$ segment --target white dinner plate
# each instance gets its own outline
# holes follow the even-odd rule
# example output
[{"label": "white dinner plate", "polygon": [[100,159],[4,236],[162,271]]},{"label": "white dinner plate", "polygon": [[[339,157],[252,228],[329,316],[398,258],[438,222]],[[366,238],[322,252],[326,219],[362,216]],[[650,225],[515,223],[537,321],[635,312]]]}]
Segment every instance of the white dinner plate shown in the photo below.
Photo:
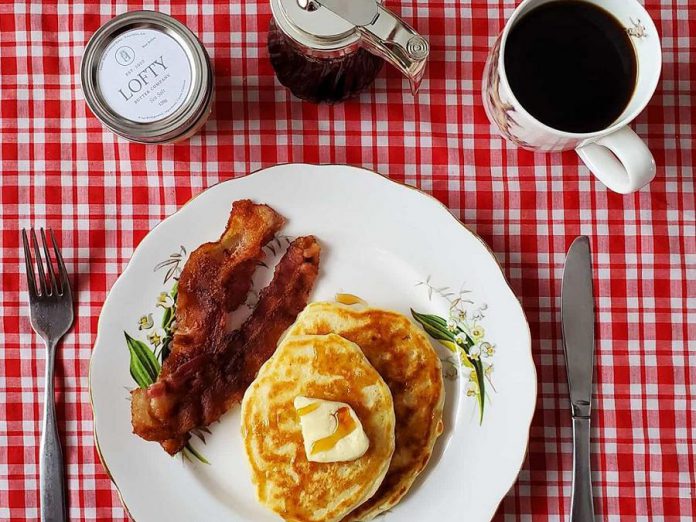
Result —
[{"label": "white dinner plate", "polygon": [[[123,332],[147,349],[159,350],[158,343],[167,333],[161,326],[173,303],[170,293],[187,254],[202,243],[217,239],[225,226],[233,201],[246,198],[269,204],[289,220],[277,239],[267,249],[266,265],[257,269],[254,286],[257,290],[269,282],[273,266],[290,238],[314,233],[322,245],[321,271],[310,300],[332,300],[337,292],[353,293],[377,307],[393,309],[410,316],[410,311],[437,315],[468,332],[477,342],[468,359],[462,352],[454,354],[432,339],[443,362],[446,392],[443,435],[437,441],[431,461],[404,499],[382,519],[388,521],[488,521],[513,483],[524,459],[536,397],[536,375],[531,353],[530,331],[519,302],[509,287],[496,260],[481,239],[467,229],[434,198],[369,171],[353,167],[288,164],[270,168],[211,187],[153,229],[138,246],[128,266],[113,287],[103,307],[90,367],[90,387],[97,443],[101,458],[133,519],[137,521],[275,521],[280,519],[257,503],[240,437],[239,408],[234,408],[211,428],[204,442],[194,438],[194,449],[209,463],[167,455],[158,444],[142,440],[131,432],[129,391],[137,386],[130,372],[130,354]],[[478,378],[465,363],[473,360],[484,375],[482,416]],[[245,308],[253,307],[253,290]]]}]

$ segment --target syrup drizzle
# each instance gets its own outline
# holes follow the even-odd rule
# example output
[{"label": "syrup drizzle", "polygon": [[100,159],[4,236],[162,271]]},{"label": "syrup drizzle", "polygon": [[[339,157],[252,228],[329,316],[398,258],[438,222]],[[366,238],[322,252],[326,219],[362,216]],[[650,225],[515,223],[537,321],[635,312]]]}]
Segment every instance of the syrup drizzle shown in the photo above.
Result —
[{"label": "syrup drizzle", "polygon": [[350,413],[350,409],[346,407],[340,407],[333,415],[336,420],[336,429],[332,435],[325,437],[314,442],[312,446],[311,453],[313,455],[323,451],[327,451],[331,449],[342,439],[350,434],[357,428],[357,424],[354,420]]}]

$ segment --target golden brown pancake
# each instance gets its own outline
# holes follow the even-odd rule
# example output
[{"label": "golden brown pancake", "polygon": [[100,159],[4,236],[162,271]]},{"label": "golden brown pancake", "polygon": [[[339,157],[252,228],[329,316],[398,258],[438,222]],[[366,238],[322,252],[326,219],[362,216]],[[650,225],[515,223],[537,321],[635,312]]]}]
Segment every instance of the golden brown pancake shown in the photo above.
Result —
[{"label": "golden brown pancake", "polygon": [[443,431],[442,414],[444,403],[444,388],[440,361],[425,333],[406,317],[395,312],[373,308],[360,309],[336,303],[320,302],[307,305],[287,334],[287,338],[297,335],[307,335],[335,333],[357,344],[370,362],[386,382],[392,393],[396,417],[396,447],[389,470],[377,493],[343,519],[344,522],[365,521],[394,506],[406,493],[419,473],[424,469],[431,455],[436,439]]},{"label": "golden brown pancake", "polygon": [[[242,401],[242,435],[259,501],[290,522],[337,522],[375,493],[387,472],[394,449],[394,408],[389,388],[356,344],[336,335],[316,336],[288,337],[280,344],[275,353],[262,367],[256,379],[247,390]],[[347,403],[357,415],[370,442],[369,447],[364,455],[352,461],[324,463],[310,462],[306,456],[299,417],[293,403],[298,395]]]}]

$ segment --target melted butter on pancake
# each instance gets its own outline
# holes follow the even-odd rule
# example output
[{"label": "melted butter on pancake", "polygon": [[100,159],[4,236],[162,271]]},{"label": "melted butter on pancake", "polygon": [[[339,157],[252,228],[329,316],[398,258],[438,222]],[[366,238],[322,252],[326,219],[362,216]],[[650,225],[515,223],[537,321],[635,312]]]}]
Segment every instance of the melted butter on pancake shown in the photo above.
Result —
[{"label": "melted butter on pancake", "polygon": [[294,401],[294,406],[299,417],[307,460],[315,462],[343,462],[355,460],[363,456],[369,447],[369,440],[358,417],[350,406],[345,403],[301,396],[297,396]]}]

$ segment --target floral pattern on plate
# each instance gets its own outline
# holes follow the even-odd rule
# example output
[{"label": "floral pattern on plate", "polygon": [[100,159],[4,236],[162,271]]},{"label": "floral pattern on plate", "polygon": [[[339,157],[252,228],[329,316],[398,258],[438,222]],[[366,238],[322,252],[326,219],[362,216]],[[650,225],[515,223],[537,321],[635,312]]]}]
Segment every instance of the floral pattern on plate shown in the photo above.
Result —
[{"label": "floral pattern on plate", "polygon": [[456,379],[460,374],[465,380],[465,390],[467,397],[476,398],[479,410],[479,422],[483,423],[483,419],[488,385],[495,392],[492,377],[494,368],[493,359],[496,352],[496,345],[486,340],[483,322],[487,308],[486,304],[478,304],[469,297],[470,292],[462,287],[456,294],[448,287],[436,287],[431,282],[431,276],[416,285],[427,287],[429,300],[432,300],[433,293],[437,294],[449,303],[447,318],[438,315],[419,313],[411,309],[412,316],[432,338],[453,354],[443,360],[443,373],[447,379]]}]

